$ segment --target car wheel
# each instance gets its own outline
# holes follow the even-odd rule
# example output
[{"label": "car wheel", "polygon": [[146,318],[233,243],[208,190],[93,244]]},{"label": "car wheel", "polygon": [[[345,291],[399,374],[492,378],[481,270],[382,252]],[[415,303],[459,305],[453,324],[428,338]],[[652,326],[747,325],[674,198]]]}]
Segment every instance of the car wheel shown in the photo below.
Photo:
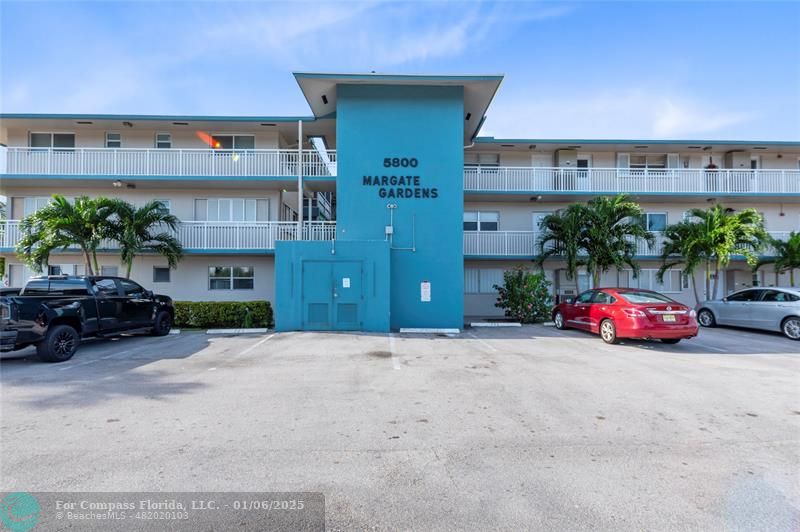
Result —
[{"label": "car wheel", "polygon": [[601,322],[600,327],[600,335],[604,342],[609,344],[613,344],[617,343],[616,328],[612,320],[606,319]]},{"label": "car wheel", "polygon": [[554,318],[554,323],[556,328],[562,330],[566,328],[566,327],[563,315],[560,311],[559,311],[555,313]]},{"label": "car wheel", "polygon": [[676,344],[680,342],[680,339],[661,339],[661,342],[667,344]]},{"label": "car wheel", "polygon": [[45,362],[61,362],[69,360],[74,354],[80,342],[80,336],[76,330],[72,327],[67,325],[56,325],[49,329],[44,339],[36,345],[38,357]]},{"label": "car wheel", "polygon": [[172,319],[169,313],[165,311],[160,311],[156,316],[153,327],[151,333],[154,336],[163,336],[168,335],[171,329],[172,325]]},{"label": "car wheel", "polygon": [[800,340],[800,317],[789,317],[784,320],[782,324],[782,330],[785,336],[793,340]]},{"label": "car wheel", "polygon": [[697,316],[697,320],[700,325],[704,327],[716,327],[716,320],[713,314],[710,310],[706,309],[701,309]]}]

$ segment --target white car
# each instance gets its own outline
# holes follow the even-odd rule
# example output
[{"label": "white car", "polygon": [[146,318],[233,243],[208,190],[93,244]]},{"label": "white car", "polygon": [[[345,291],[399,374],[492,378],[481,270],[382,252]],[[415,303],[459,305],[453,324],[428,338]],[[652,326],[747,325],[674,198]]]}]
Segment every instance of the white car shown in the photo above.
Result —
[{"label": "white car", "polygon": [[767,288],[749,288],[735,292],[719,300],[706,301],[697,306],[697,320],[701,326],[712,327],[719,325],[728,325],[783,332],[785,336],[793,340],[800,340],[800,289],[792,288],[769,287]]}]

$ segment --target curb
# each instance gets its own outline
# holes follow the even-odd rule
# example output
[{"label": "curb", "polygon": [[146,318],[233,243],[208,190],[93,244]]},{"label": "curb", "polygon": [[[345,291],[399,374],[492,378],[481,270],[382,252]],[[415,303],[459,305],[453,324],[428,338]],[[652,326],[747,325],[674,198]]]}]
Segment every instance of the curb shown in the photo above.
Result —
[{"label": "curb", "polygon": [[469,327],[476,328],[482,328],[480,327],[489,328],[517,328],[522,326],[522,324],[518,322],[472,322]]},{"label": "curb", "polygon": [[398,331],[401,333],[422,334],[459,334],[461,329],[455,328],[402,328]]},{"label": "curb", "polygon": [[210,335],[217,334],[262,334],[268,332],[267,328],[240,328],[236,329],[208,329],[205,333]]}]

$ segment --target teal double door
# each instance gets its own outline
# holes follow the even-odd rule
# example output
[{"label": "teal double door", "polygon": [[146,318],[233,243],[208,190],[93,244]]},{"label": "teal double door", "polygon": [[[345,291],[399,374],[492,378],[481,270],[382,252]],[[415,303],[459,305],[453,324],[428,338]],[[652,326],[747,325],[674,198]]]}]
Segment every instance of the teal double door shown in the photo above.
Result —
[{"label": "teal double door", "polygon": [[359,330],[363,327],[361,315],[364,298],[362,277],[363,273],[362,262],[358,261],[303,261],[302,270],[303,330]]}]

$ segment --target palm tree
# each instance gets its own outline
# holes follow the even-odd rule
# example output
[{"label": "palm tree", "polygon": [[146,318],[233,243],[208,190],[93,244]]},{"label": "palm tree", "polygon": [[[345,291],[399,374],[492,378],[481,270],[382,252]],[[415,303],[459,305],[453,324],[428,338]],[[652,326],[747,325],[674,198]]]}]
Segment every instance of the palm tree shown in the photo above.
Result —
[{"label": "palm tree", "polygon": [[586,267],[593,279],[593,286],[599,286],[601,274],[605,273],[613,267],[622,271],[626,265],[633,270],[635,278],[638,274],[641,268],[635,259],[638,241],[644,241],[652,246],[655,236],[641,223],[645,213],[638,204],[629,200],[628,196],[621,194],[613,197],[604,196],[593,198],[588,204],[585,210],[586,216],[581,244],[587,254]]},{"label": "palm tree", "polygon": [[566,263],[566,273],[567,279],[572,280],[577,274],[578,267],[584,264],[579,258],[581,253],[580,241],[583,228],[585,206],[578,204],[571,204],[564,209],[544,216],[538,229],[541,231],[538,241],[538,255],[535,260],[541,268],[548,258],[555,257],[562,258]]},{"label": "palm tree", "polygon": [[149,202],[139,208],[121,200],[113,200],[115,216],[109,231],[109,237],[119,242],[122,263],[126,265],[126,278],[130,277],[135,256],[143,252],[154,252],[164,257],[170,268],[176,268],[178,261],[182,258],[183,250],[179,241],[173,234],[180,222],[178,218],[171,214],[162,202],[155,200]]},{"label": "palm tree", "polygon": [[[698,255],[705,266],[705,282],[706,298],[716,299],[718,291],[720,271],[727,267],[732,255],[742,255],[751,267],[757,263],[759,251],[769,238],[763,226],[763,217],[756,209],[748,208],[737,211],[717,204],[707,209],[690,209],[688,223],[698,225],[691,233],[692,241],[692,253]],[[712,272],[714,277],[713,288],[711,284]]]},{"label": "palm tree", "polygon": [[621,270],[627,265],[638,275],[640,268],[635,259],[637,248],[637,240],[642,239],[651,244],[655,238],[641,223],[643,212],[640,206],[623,195],[612,197],[596,197],[585,205],[571,204],[565,209],[545,216],[541,223],[542,232],[538,244],[538,255],[535,260],[541,267],[548,258],[559,257],[565,259],[567,279],[575,278],[579,266],[586,266],[587,271],[592,275],[594,286],[599,286],[601,274],[614,267]]},{"label": "palm tree", "polygon": [[787,240],[783,240],[770,238],[768,243],[774,250],[774,255],[770,257],[761,257],[755,266],[754,271],[758,270],[761,266],[773,263],[776,275],[787,272],[789,273],[791,287],[795,286],[794,270],[800,268],[800,232],[791,231]]},{"label": "palm tree", "polygon": [[103,239],[107,236],[111,218],[114,213],[114,201],[106,198],[97,198],[79,197],[72,203],[62,196],[55,194],[49,204],[21,221],[20,228],[22,236],[16,247],[17,255],[35,271],[41,273],[43,266],[47,264],[51,252],[77,246],[84,256],[87,274],[92,275],[99,270],[96,253]]},{"label": "palm tree", "polygon": [[695,270],[711,256],[703,246],[705,241],[702,237],[701,225],[685,220],[678,223],[670,225],[664,230],[664,240],[661,255],[662,264],[656,274],[657,280],[662,283],[664,275],[668,270],[680,265],[682,273],[690,278],[695,299],[697,304],[701,302],[696,283]]}]

